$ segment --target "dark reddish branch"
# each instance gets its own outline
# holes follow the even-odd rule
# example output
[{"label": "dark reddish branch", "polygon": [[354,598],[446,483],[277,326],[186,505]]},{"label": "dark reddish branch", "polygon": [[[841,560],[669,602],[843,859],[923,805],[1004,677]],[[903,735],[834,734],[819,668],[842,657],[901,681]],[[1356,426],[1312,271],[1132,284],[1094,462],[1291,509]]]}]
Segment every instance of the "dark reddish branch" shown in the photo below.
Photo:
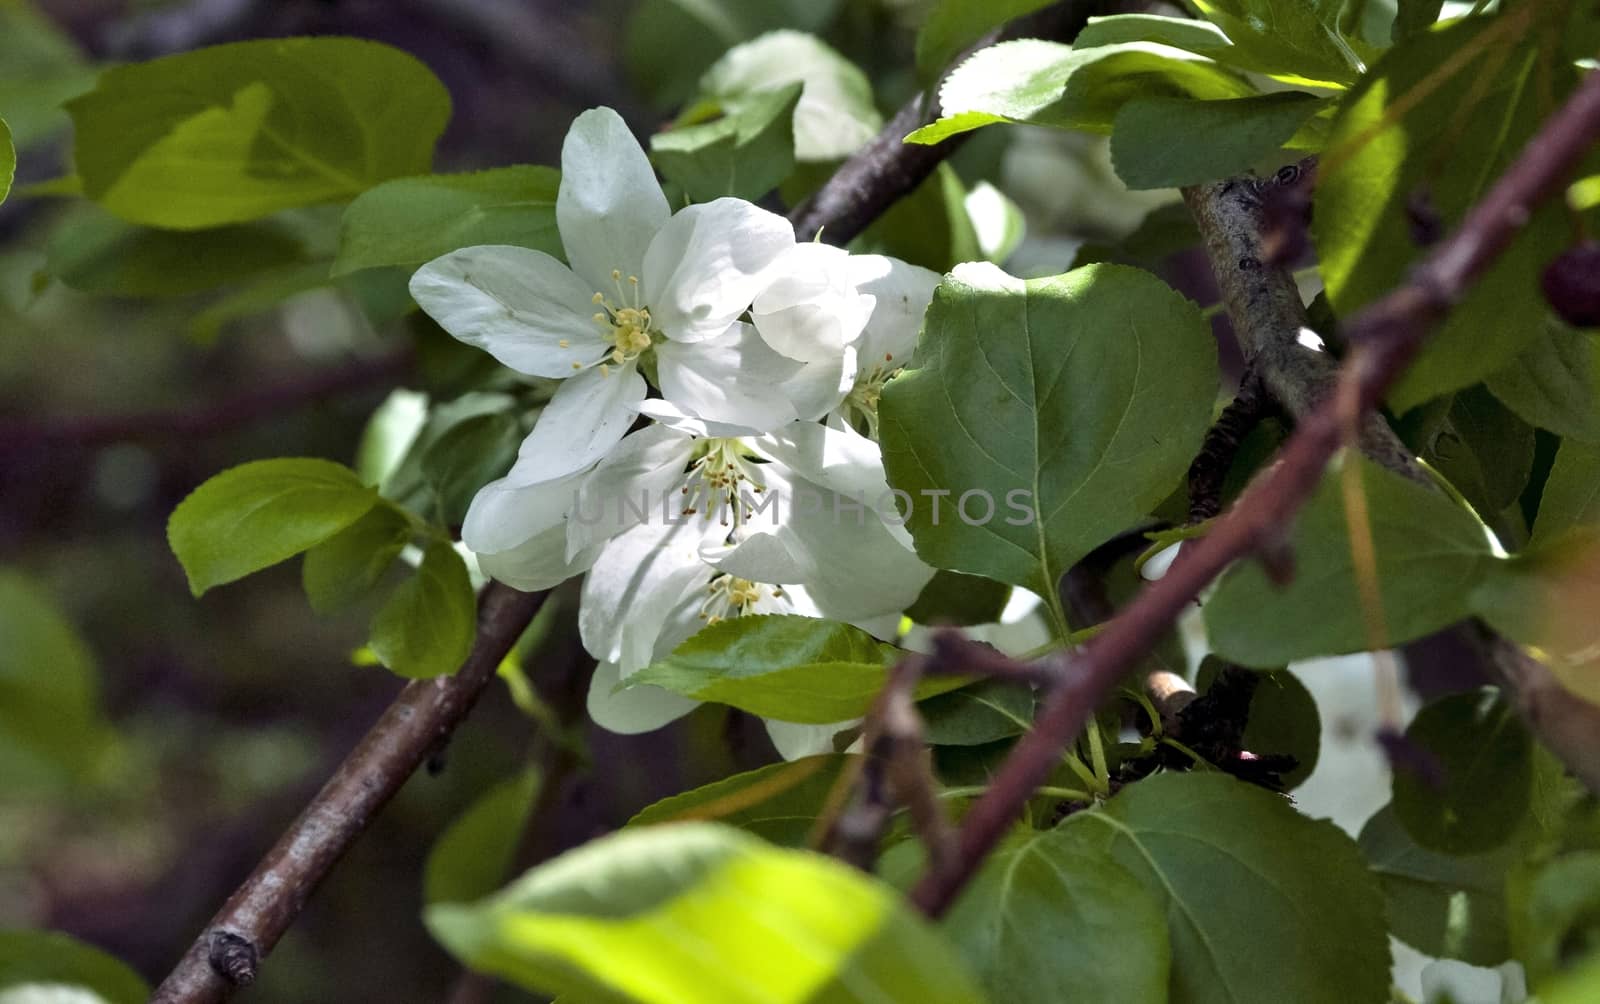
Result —
[{"label": "dark reddish branch", "polygon": [[[851,157],[823,186],[789,214],[799,240],[811,241],[820,233],[823,241],[842,246],[856,237],[901,197],[915,189],[969,137],[963,133],[933,145],[906,144],[903,137],[941,116],[937,88],[930,88],[926,94],[919,93],[906,103],[867,145]],[[1103,5],[1089,0],[1065,0],[1011,23],[1006,28],[985,38],[968,53],[999,41],[1023,38],[1071,40]]]},{"label": "dark reddish branch", "polygon": [[[1302,419],[1273,466],[1260,476],[1206,536],[1189,547],[1163,578],[1150,584],[1074,658],[1068,678],[1048,699],[1032,731],[1023,736],[989,787],[962,822],[956,868],[927,872],[911,894],[925,915],[941,916],[988,854],[1015,823],[1025,802],[1048,776],[1066,745],[1086,727],[1095,708],[1216,576],[1286,524],[1315,489],[1344,436],[1339,397],[1346,395],[1364,413],[1373,409],[1420,348],[1429,331],[1516,236],[1535,206],[1558,192],[1600,133],[1600,73],[1590,72],[1564,106],[1545,125],[1455,233],[1434,248],[1403,285],[1351,318],[1346,327],[1352,351],[1339,376],[1339,391]],[[1591,739],[1578,732],[1571,739],[1583,742],[1583,750],[1555,750],[1593,786],[1600,777]]]},{"label": "dark reddish branch", "polygon": [[152,998],[156,1004],[198,1004],[225,1000],[235,988],[253,982],[259,963],[290,926],[320,882],[376,815],[438,745],[448,738],[495,675],[496,669],[541,605],[545,594],[530,594],[492,583],[480,598],[477,640],[466,662],[455,676],[409,683],[247,879],[219,911]]},{"label": "dark reddish branch", "polygon": [[0,419],[0,452],[34,446],[67,445],[94,447],[126,441],[162,438],[187,439],[224,433],[249,423],[327,399],[398,384],[412,368],[413,354],[408,349],[311,374],[303,379],[236,394],[219,403],[180,410],[157,411],[118,415],[35,419]]}]

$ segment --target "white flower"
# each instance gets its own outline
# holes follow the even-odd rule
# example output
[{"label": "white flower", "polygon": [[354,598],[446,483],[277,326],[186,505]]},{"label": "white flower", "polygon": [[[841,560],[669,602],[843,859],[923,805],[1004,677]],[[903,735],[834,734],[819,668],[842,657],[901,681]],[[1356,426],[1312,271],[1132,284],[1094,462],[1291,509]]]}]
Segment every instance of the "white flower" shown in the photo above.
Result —
[{"label": "white flower", "polygon": [[941,277],[935,272],[882,255],[851,255],[839,249],[815,243],[797,245],[780,260],[779,275],[755,300],[750,313],[758,333],[777,353],[804,364],[800,371],[779,379],[801,420],[831,415],[876,437],[878,401],[887,379],[911,360],[924,315]]},{"label": "white flower", "polygon": [[638,358],[654,347],[662,389],[705,417],[775,427],[796,417],[779,392],[760,383],[761,368],[742,365],[742,339],[724,337],[768,282],[780,254],[794,246],[792,228],[783,218],[737,199],[721,199],[671,212],[644,153],[616,112],[598,107],[577,117],[564,141],[556,217],[570,268],[544,252],[509,246],[468,247],[448,254],[420,268],[409,283],[414,300],[447,331],[525,375],[564,380],[521,449],[516,477],[525,486],[577,473],[601,458],[625,433],[647,392],[638,371]]}]

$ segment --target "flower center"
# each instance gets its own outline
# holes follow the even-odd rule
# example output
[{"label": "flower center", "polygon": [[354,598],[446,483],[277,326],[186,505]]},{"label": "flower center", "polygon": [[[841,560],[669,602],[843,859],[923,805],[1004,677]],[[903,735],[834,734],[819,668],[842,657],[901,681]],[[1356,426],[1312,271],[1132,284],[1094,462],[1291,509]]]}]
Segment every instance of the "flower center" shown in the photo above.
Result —
[{"label": "flower center", "polygon": [[708,597],[702,604],[699,613],[700,618],[710,624],[746,615],[766,596],[777,599],[784,595],[780,587],[766,585],[724,573],[714,577],[707,587]]},{"label": "flower center", "polygon": [[[612,275],[615,292],[614,298],[599,290],[593,295],[592,302],[603,309],[593,315],[593,320],[603,328],[603,336],[613,347],[609,355],[610,364],[620,365],[636,359],[651,347],[659,331],[653,328],[649,309],[640,303],[639,278],[628,275],[625,289],[621,270],[613,270]],[[600,367],[603,374],[609,374],[609,364],[602,363]]]},{"label": "flower center", "polygon": [[878,410],[884,386],[901,367],[893,364],[893,356],[886,354],[883,361],[858,376],[854,385],[840,406],[840,412],[846,422],[876,440],[878,436]]},{"label": "flower center", "polygon": [[[708,438],[696,444],[698,456],[691,464],[682,493],[689,496],[697,503],[703,500],[705,508],[704,518],[710,519],[714,511],[720,513],[722,525],[733,525],[737,526],[754,511],[742,490],[747,482],[753,494],[763,494],[766,489],[759,476],[758,466],[749,459],[740,441],[733,438]],[[693,515],[696,510],[692,507],[684,510],[684,515]]]}]

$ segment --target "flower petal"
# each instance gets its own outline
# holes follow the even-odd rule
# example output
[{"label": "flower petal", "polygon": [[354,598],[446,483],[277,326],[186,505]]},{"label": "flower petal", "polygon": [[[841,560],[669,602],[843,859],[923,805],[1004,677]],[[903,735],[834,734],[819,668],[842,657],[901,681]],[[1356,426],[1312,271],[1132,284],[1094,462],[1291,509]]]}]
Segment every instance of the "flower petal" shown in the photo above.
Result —
[{"label": "flower petal", "polygon": [[660,425],[653,425],[625,437],[600,465],[583,478],[568,528],[567,552],[570,556],[608,540],[639,523],[663,520],[662,512],[675,512],[682,505],[675,496],[683,482],[694,444],[691,436]]},{"label": "flower petal", "polygon": [[707,420],[688,415],[685,411],[666,399],[648,399],[642,403],[639,410],[641,414],[664,426],[693,436],[715,438],[736,438],[758,434],[756,430],[743,425]]},{"label": "flower petal", "polygon": [[763,339],[781,355],[807,362],[824,362],[837,357],[847,345],[855,341],[870,317],[874,304],[873,297],[859,292],[847,267],[850,256],[840,249],[817,243],[794,245],[780,260],[776,278],[754,299],[750,315]]},{"label": "flower petal", "polygon": [[564,528],[567,513],[574,503],[580,480],[575,477],[535,482],[519,479],[517,467],[511,473],[482,487],[473,498],[463,522],[462,541],[474,552],[480,555],[508,551],[553,528]]},{"label": "flower petal", "polygon": [[609,731],[620,734],[640,734],[661,728],[697,707],[699,702],[655,686],[645,685],[616,689],[620,681],[618,663],[608,661],[599,663],[592,675],[587,700],[587,709],[592,720]]},{"label": "flower petal", "polygon": [[740,322],[718,337],[695,343],[665,342],[657,347],[658,381],[664,398],[693,417],[739,425],[757,431],[779,428],[800,417],[784,390],[785,382],[807,367],[777,354],[764,343],[750,325]]},{"label": "flower petal", "polygon": [[878,444],[840,423],[827,425],[810,422],[797,422],[754,440],[752,445],[760,454],[788,468],[805,481],[831,492],[863,501],[869,508],[897,520],[898,511],[888,485]]},{"label": "flower petal", "polygon": [[916,345],[924,315],[942,277],[936,272],[889,257],[878,255],[851,255],[845,267],[859,290],[874,297],[875,305],[857,344],[861,360],[868,367],[883,364],[893,368],[907,364]]},{"label": "flower petal", "polygon": [[820,725],[785,722],[768,719],[765,723],[769,737],[782,758],[787,761],[791,761],[814,755],[834,752],[834,736],[839,732],[854,725],[857,721],[851,721]]},{"label": "flower petal", "polygon": [[524,248],[488,245],[459,249],[425,264],[412,276],[409,286],[412,297],[431,318],[460,341],[487,351],[503,364],[526,375],[559,378],[571,376],[573,363],[586,366],[602,357],[609,348],[593,318],[592,290],[567,267],[546,253]]},{"label": "flower petal", "polygon": [[571,556],[566,555],[566,527],[558,525],[531,538],[520,545],[504,551],[476,554],[481,571],[490,577],[520,590],[535,591],[552,588],[587,569],[599,552],[598,547],[588,549]]},{"label": "flower petal", "polygon": [[584,583],[579,614],[579,630],[586,648],[597,660],[618,662],[624,679],[654,659],[655,647],[675,609],[708,584],[713,572],[699,557],[699,544],[705,530],[701,520],[686,520],[682,523],[654,522],[639,525],[611,540],[599,555]]},{"label": "flower petal", "polygon": [[795,247],[792,226],[783,218],[739,199],[724,198],[679,210],[653,238],[645,255],[642,276],[644,300],[651,310],[652,321],[672,340],[688,342],[710,339],[724,333],[769,283],[784,251]]},{"label": "flower petal", "polygon": [[556,205],[557,223],[569,263],[587,285],[585,300],[598,290],[611,295],[613,269],[625,276],[643,276],[645,251],[652,238],[671,216],[671,210],[642,148],[617,113],[603,106],[581,113],[571,125],[562,148],[562,174]]},{"label": "flower petal", "polygon": [[585,469],[599,460],[619,442],[634,420],[648,388],[632,363],[607,373],[596,367],[584,371],[563,382],[520,447],[517,465],[518,475],[527,480],[550,480]]}]

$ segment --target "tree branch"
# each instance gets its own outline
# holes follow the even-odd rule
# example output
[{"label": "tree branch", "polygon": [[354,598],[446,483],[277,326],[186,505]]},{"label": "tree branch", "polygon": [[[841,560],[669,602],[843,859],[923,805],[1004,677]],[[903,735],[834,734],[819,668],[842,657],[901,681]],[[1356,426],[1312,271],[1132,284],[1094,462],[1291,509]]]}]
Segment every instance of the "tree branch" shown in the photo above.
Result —
[{"label": "tree branch", "polygon": [[[1304,415],[1273,466],[1260,475],[1206,536],[1188,548],[1163,578],[1150,584],[1073,658],[1068,680],[1048,698],[1032,731],[1024,735],[962,824],[957,868],[926,873],[910,895],[926,915],[940,916],[1017,818],[1023,805],[1049,774],[1064,747],[1085,728],[1099,703],[1216,576],[1285,524],[1317,487],[1327,464],[1341,444],[1346,421],[1341,409],[1352,404],[1362,415],[1374,408],[1421,346],[1430,330],[1514,238],[1536,205],[1556,193],[1600,134],[1600,73],[1589,72],[1566,104],[1551,118],[1455,233],[1435,247],[1406,283],[1352,317],[1346,327],[1352,351],[1337,379],[1337,386]],[[1600,730],[1546,728],[1545,741],[1593,787],[1600,787],[1600,763],[1592,739]],[[1581,712],[1590,721],[1600,716],[1600,708]],[[1283,295],[1269,286],[1258,287],[1267,296]],[[1253,284],[1260,269],[1244,269]]]},{"label": "tree branch", "polygon": [[478,635],[471,654],[456,675],[409,683],[315,797],[212,920],[152,998],[153,1004],[200,1004],[225,1000],[235,988],[253,982],[260,962],[297,917],[312,892],[380,810],[431,753],[454,730],[495,675],[497,667],[544,601],[545,593],[527,594],[494,582],[485,590],[479,605]]}]

